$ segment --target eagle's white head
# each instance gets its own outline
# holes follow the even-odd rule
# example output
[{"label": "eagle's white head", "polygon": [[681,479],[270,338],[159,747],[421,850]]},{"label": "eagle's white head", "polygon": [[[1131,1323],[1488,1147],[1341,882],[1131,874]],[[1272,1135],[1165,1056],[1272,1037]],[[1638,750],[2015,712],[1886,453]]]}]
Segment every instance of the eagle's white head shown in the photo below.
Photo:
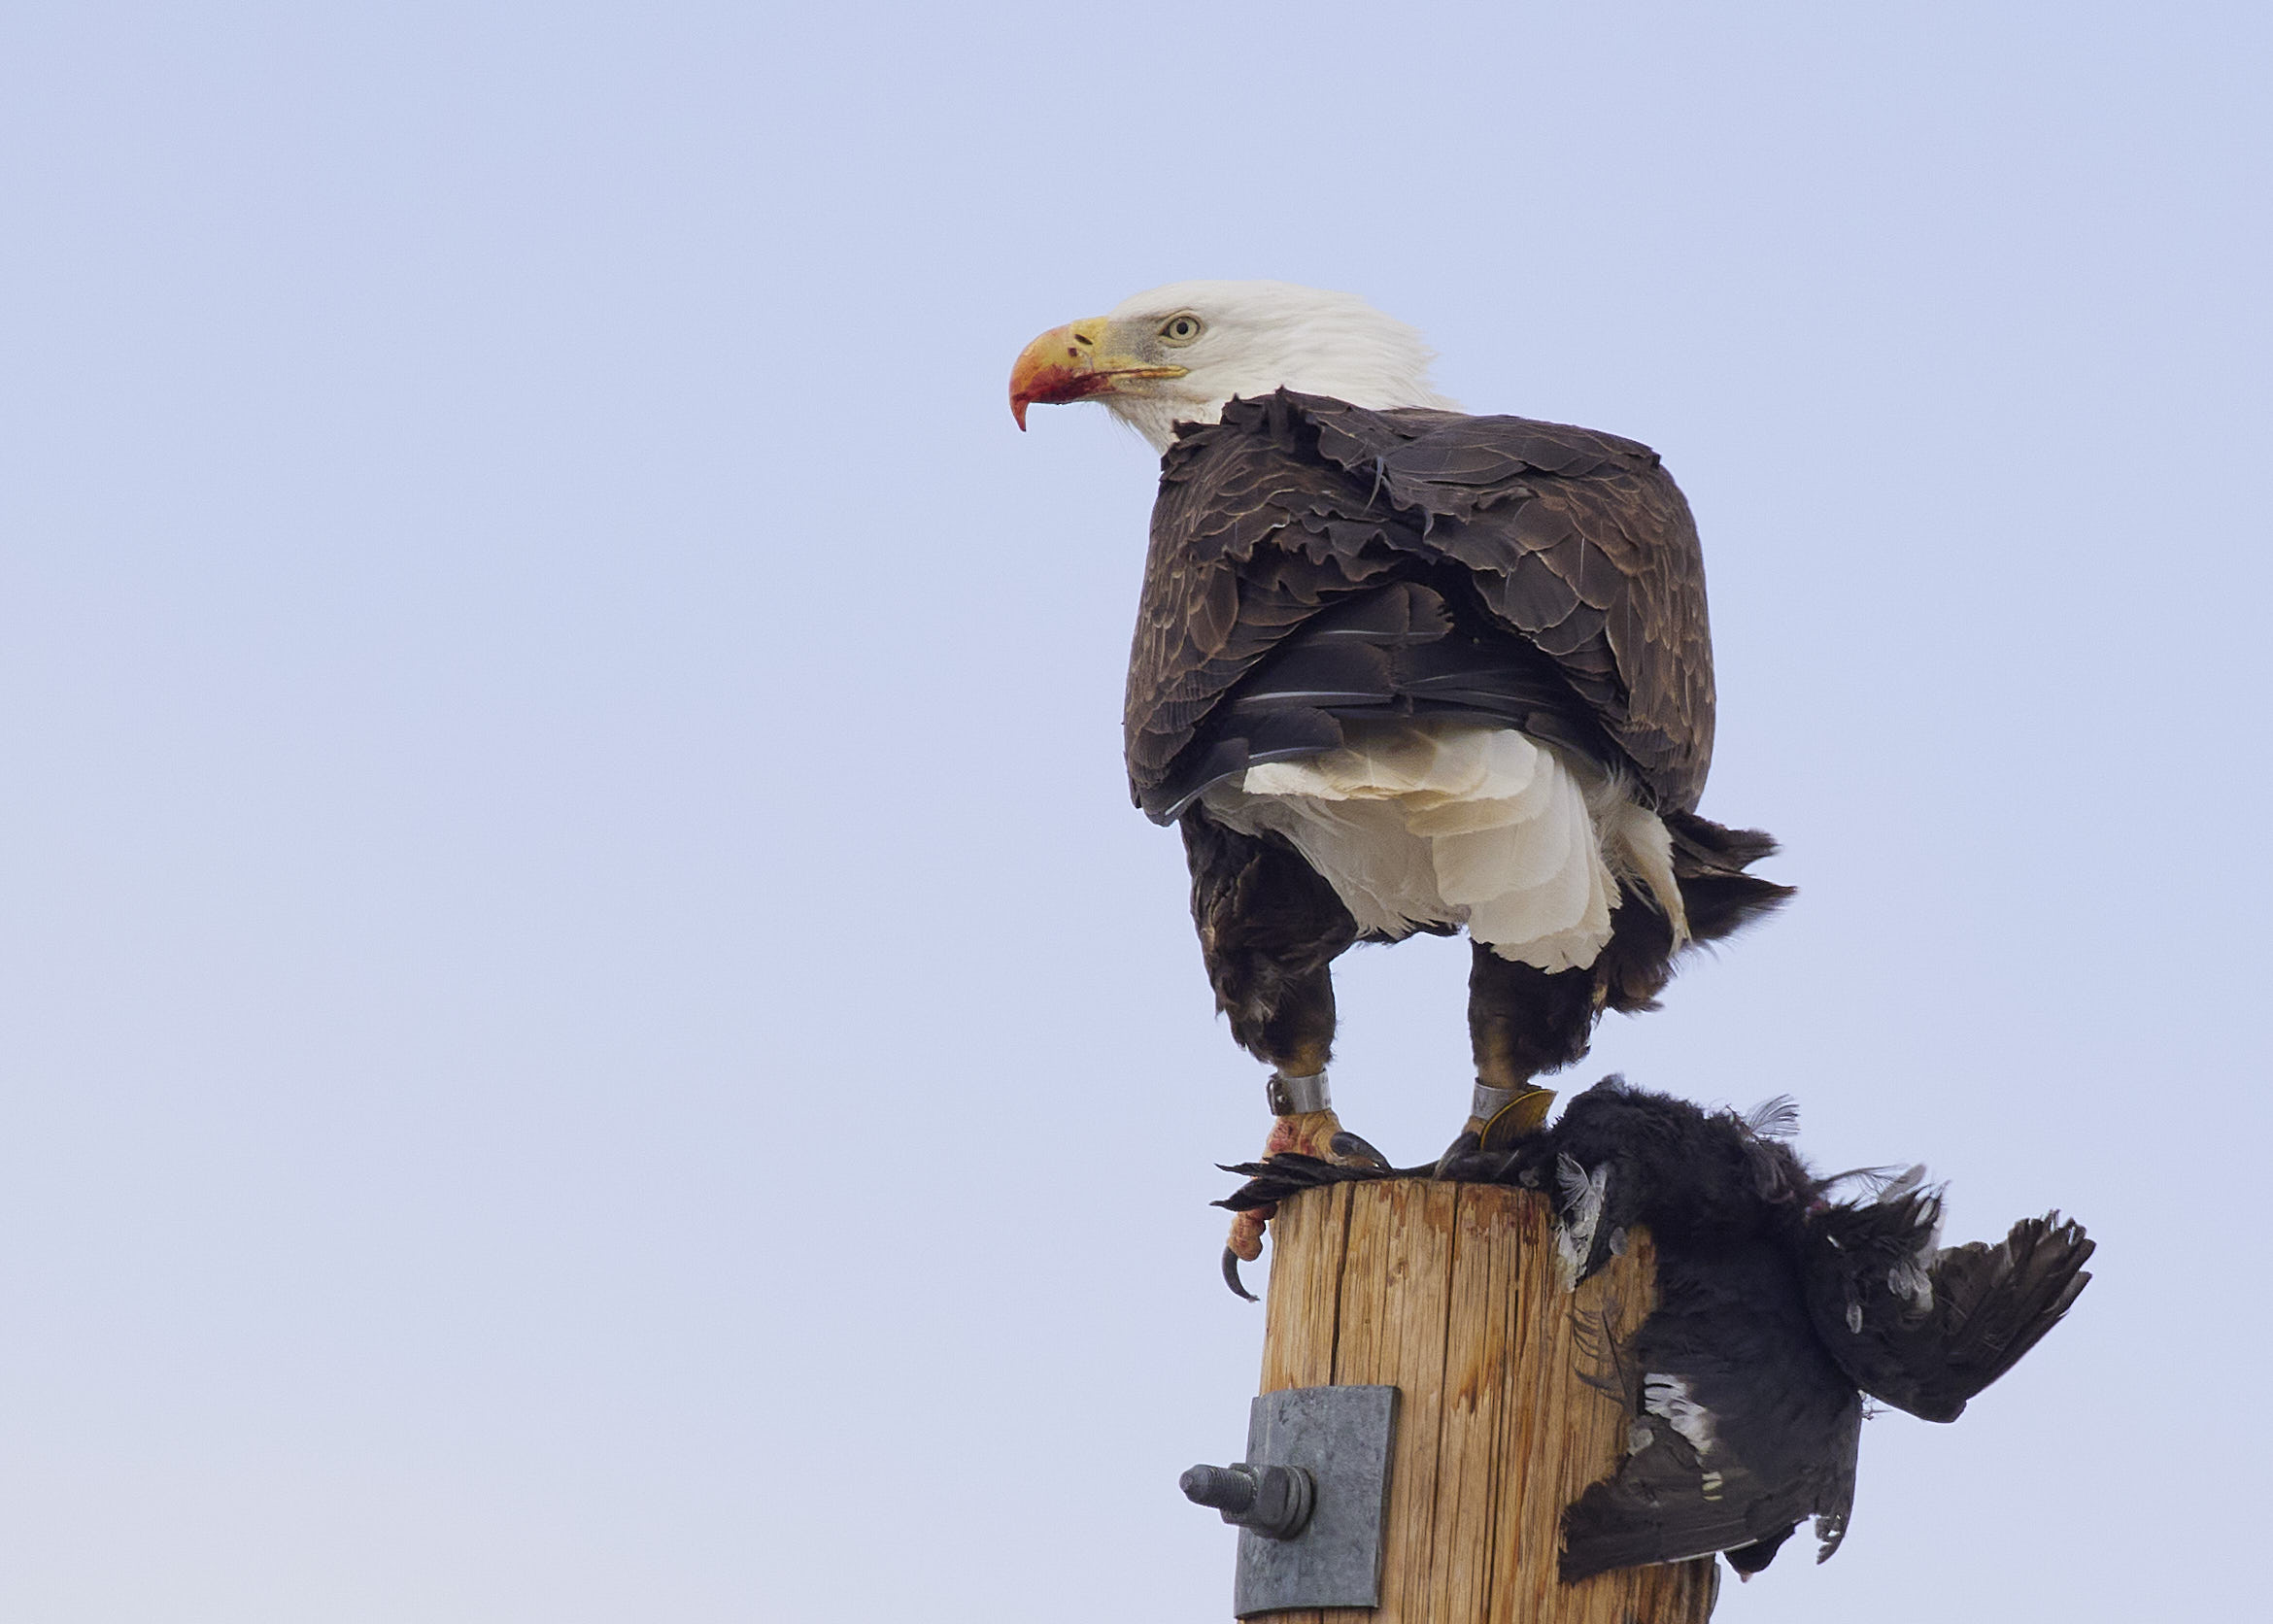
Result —
[{"label": "eagle's white head", "polygon": [[1173,441],[1175,423],[1216,422],[1228,399],[1262,395],[1281,387],[1374,409],[1420,406],[1458,409],[1433,389],[1428,376],[1433,354],[1413,328],[1381,313],[1355,295],[1269,281],[1185,281],[1128,298],[1106,316],[1073,322],[1040,335],[1021,353],[1010,381],[1011,409],[1023,428],[1028,404],[1098,399],[1162,452]]}]

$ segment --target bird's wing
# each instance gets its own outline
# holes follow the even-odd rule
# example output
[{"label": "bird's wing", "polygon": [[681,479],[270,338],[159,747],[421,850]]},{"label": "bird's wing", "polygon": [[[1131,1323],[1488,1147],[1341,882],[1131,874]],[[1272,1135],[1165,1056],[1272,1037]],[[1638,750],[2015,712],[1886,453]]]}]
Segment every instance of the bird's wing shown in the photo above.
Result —
[{"label": "bird's wing", "polygon": [[[1225,695],[1285,638],[1322,609],[1391,580],[1393,569],[1419,547],[1418,525],[1382,509],[1371,515],[1346,475],[1320,462],[1315,453],[1316,434],[1283,392],[1260,402],[1233,402],[1220,424],[1188,430],[1165,457],[1130,664],[1124,736],[1133,792],[1149,814],[1168,822],[1189,795],[1167,792],[1172,769]],[[1319,749],[1340,743],[1339,728],[1327,720]]]},{"label": "bird's wing", "polygon": [[[1632,771],[1659,806],[1687,812],[1701,793],[1713,742],[1713,683],[1701,555],[1686,502],[1648,448],[1604,433],[1519,419],[1413,410],[1377,412],[1282,390],[1261,400],[1231,402],[1218,424],[1190,428],[1166,457],[1131,664],[1126,724],[1131,783],[1140,805],[1165,821],[1197,789],[1189,749],[1216,747],[1214,766],[1236,771],[1247,738],[1202,740],[1215,710],[1327,608],[1403,581],[1428,590],[1394,612],[1387,641],[1345,627],[1346,662],[1311,649],[1300,678],[1277,683],[1281,694],[1311,689],[1312,749],[1339,743],[1337,716],[1369,706],[1479,711],[1548,731]],[[1406,650],[1386,683],[1366,647]]]},{"label": "bird's wing", "polygon": [[[1664,805],[1691,811],[1703,787],[1713,736],[1713,689],[1702,555],[1692,516],[1679,489],[1647,446],[1596,431],[1516,418],[1416,416],[1385,432],[1379,420],[1405,417],[1340,407],[1321,422],[1321,452],[1341,466],[1375,473],[1388,499],[1423,516],[1428,541],[1473,572],[1490,613],[1554,660]],[[1423,430],[1397,445],[1392,434],[1409,426]]]},{"label": "bird's wing", "polygon": [[1814,1516],[1825,1557],[1845,1535],[1862,1413],[1856,1391],[1823,1356],[1798,1302],[1798,1286],[1774,1245],[1757,1243],[1706,1259],[1660,1251],[1659,1305],[1620,1356],[1631,1375],[1629,1451],[1613,1474],[1591,1485],[1563,1514],[1562,1576],[1571,1581],[1613,1568],[1681,1560],[1717,1551],[1744,1551],[1746,1572],[1762,1567],[1797,1523]]}]

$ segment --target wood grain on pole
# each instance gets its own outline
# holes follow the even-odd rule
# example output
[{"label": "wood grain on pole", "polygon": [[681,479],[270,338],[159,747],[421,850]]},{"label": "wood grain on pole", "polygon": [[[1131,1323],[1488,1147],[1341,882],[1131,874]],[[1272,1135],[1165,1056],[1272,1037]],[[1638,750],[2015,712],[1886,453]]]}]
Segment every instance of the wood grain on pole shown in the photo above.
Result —
[{"label": "wood grain on pole", "polygon": [[1392,1459],[1381,1605],[1377,1609],[1306,1609],[1268,1615],[1279,1624],[1704,1624],[1715,1589],[1712,1559],[1613,1573],[1568,1587],[1556,1577],[1560,1510],[1622,1458],[1627,1421],[1619,1402],[1580,1377],[1602,1364],[1604,1340],[1628,1335],[1650,1310],[1655,1268],[1647,1235],[1636,1231],[1626,1255],[1573,1294],[1560,1284],[1547,1201],[1534,1192],[1405,1178],[1327,1186],[1290,1198],[1273,1220],[1262,1391],[1331,1384],[1392,1383],[1401,1395]]}]

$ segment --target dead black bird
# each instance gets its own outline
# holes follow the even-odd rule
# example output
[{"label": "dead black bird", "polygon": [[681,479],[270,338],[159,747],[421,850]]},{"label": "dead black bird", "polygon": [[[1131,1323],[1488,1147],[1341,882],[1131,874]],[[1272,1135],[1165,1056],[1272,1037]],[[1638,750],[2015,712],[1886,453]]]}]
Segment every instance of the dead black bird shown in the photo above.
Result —
[{"label": "dead black bird", "polygon": [[[1800,1522],[1813,1518],[1820,1561],[1839,1546],[1851,1509],[1864,1395],[1930,1420],[1950,1421],[2055,1325],[2083,1290],[2093,1242],[2057,1213],[2017,1224],[2002,1243],[1939,1246],[1940,1195],[1921,1183],[1922,1171],[1815,1178],[1786,1143],[1795,1113],[1780,1100],[1745,1118],[1631,1088],[1612,1077],[1577,1098],[1556,1124],[1503,1152],[1470,1154],[1442,1168],[1445,1176],[1540,1188],[1555,1202],[1561,1259],[1574,1285],[1624,1250],[1632,1228],[1646,1226],[1657,1249],[1656,1306],[1629,1340],[1603,1348],[1598,1381],[1617,1394],[1632,1416],[1626,1460],[1564,1511],[1563,1578],[1721,1552],[1742,1576],[1764,1569]],[[1250,1183],[1224,1204],[1237,1208],[1284,1199],[1306,1183],[1386,1174],[1283,1157],[1250,1167]],[[1852,1201],[1831,1199],[1849,1185],[1864,1192]]]},{"label": "dead black bird", "polygon": [[1615,1391],[1632,1417],[1625,1462],[1565,1510],[1562,1576],[1571,1581],[1608,1570],[1724,1552],[1741,1575],[1763,1569],[1801,1520],[1814,1518],[1821,1559],[1839,1545],[1850,1512],[1863,1406],[1855,1384],[1817,1337],[1796,1256],[1815,1184],[1780,1135],[1790,1119],[1781,1102],[1744,1121],[1610,1082],[1579,1096],[1551,1130],[1522,1144],[1493,1171],[1500,1178],[1545,1189],[1555,1201],[1561,1259],[1574,1285],[1624,1250],[1628,1230],[1645,1224],[1658,1248],[1655,1309],[1625,1345],[1606,1348],[1608,1370],[1597,1378]]},{"label": "dead black bird", "polygon": [[[1801,1520],[1814,1518],[1820,1561],[1838,1547],[1850,1511],[1864,1394],[1930,1420],[1950,1421],[2060,1320],[2085,1285],[2092,1242],[2056,1214],[2017,1224],[2000,1245],[1939,1246],[1941,1201],[1917,1167],[1889,1182],[1867,1174],[1816,1180],[1785,1141],[1796,1114],[1781,1100],[1745,1118],[1630,1088],[1613,1077],[1578,1098],[1556,1125],[1508,1154],[1498,1175],[1549,1190],[1556,1202],[1563,1253],[1575,1280],[1602,1268],[1632,1225],[1646,1225],[1658,1248],[1658,1305],[1626,1346],[1613,1351],[1613,1376],[1634,1419],[1626,1462],[1565,1510],[1562,1572],[1569,1580],[1615,1567],[1724,1552],[1741,1575],[1763,1569]],[[1854,1201],[1832,1201],[1834,1190],[1855,1180],[1880,1186]]]}]

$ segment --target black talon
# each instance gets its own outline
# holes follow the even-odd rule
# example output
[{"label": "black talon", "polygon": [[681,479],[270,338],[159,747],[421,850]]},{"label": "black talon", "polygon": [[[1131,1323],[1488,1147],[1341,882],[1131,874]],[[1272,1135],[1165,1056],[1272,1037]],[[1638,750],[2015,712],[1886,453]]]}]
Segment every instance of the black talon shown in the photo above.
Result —
[{"label": "black talon", "polygon": [[1442,1155],[1432,1171],[1432,1176],[1443,1180],[1457,1180],[1464,1166],[1470,1164],[1480,1153],[1480,1135],[1474,1131],[1463,1131]]},{"label": "black talon", "polygon": [[1261,1301],[1245,1289],[1239,1274],[1239,1258],[1228,1244],[1224,1249],[1222,1259],[1222,1270],[1225,1283],[1235,1295],[1250,1303]]},{"label": "black talon", "polygon": [[1385,1156],[1362,1136],[1346,1131],[1336,1132],[1329,1142],[1329,1148],[1336,1158],[1345,1163],[1362,1163],[1386,1171],[1391,1169],[1391,1165]]}]

